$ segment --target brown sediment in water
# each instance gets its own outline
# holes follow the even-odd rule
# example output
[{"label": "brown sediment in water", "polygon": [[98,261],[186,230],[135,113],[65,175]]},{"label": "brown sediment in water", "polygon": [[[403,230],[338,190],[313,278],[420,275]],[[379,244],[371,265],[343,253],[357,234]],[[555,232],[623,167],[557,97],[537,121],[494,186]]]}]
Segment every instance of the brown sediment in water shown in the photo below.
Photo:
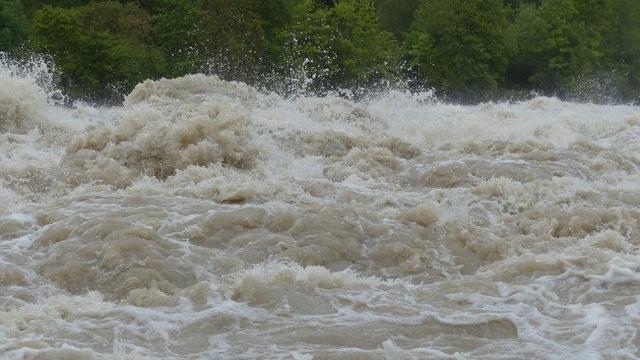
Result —
[{"label": "brown sediment in water", "polygon": [[22,91],[0,94],[0,325],[0,352],[17,359],[190,358],[374,359],[391,358],[534,358],[573,357],[634,358],[640,346],[636,332],[640,319],[640,271],[639,129],[640,110],[635,107],[564,103],[554,98],[538,98],[527,102],[458,106],[423,101],[418,94],[391,93],[359,103],[333,97],[285,99],[260,93],[245,85],[202,75],[145,82],[134,89],[121,108],[61,108],[48,103],[46,95],[31,79],[2,74]]}]

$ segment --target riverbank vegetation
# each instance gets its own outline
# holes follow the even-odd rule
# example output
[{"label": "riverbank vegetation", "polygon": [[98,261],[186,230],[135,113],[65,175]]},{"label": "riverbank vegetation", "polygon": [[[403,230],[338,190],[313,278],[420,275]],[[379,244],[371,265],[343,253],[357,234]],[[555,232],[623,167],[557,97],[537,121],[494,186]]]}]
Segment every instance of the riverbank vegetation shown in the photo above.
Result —
[{"label": "riverbank vegetation", "polygon": [[225,79],[241,81],[281,93],[304,91],[323,93],[340,89],[354,93],[387,86],[417,89],[434,89],[439,96],[455,101],[473,102],[535,93],[588,100],[638,101],[640,89],[640,1],[633,0],[180,0],[91,1],[78,0],[0,0],[0,51],[9,52],[13,58],[24,59],[36,55],[48,57],[55,63],[61,87],[72,97],[93,101],[117,101],[138,82],[148,78],[172,77],[199,72],[215,74]]}]

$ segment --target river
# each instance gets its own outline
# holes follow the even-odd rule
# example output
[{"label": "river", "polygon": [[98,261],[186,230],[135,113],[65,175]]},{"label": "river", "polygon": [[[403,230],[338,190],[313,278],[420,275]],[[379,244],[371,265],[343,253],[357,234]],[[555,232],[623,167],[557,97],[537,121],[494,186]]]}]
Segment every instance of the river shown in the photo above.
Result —
[{"label": "river", "polygon": [[285,98],[211,76],[193,75],[171,80],[147,81],[134,88],[121,106],[101,107],[80,103],[68,107],[56,103],[53,89],[42,84],[33,70],[20,73],[6,64],[0,70],[0,358],[9,359],[639,359],[640,347],[640,108],[634,106],[581,104],[540,96],[527,101],[462,106],[443,103],[429,93],[390,91],[357,102],[336,96]]}]

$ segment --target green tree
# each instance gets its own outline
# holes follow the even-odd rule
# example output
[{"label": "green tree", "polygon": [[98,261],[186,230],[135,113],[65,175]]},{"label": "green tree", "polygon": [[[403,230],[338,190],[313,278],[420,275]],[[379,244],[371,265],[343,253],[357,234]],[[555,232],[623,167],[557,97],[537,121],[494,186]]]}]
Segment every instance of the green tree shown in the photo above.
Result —
[{"label": "green tree", "polygon": [[603,28],[603,34],[602,51],[605,57],[602,76],[613,81],[616,88],[620,91],[620,95],[626,100],[640,101],[640,20],[640,2],[633,0],[606,0],[605,5],[608,10],[605,14],[606,22]]},{"label": "green tree", "polygon": [[154,17],[154,29],[155,43],[163,51],[167,65],[167,76],[175,77],[190,73],[205,71],[207,58],[203,48],[202,31],[199,26],[204,20],[200,19],[194,3],[178,0],[166,0],[161,8],[153,9],[159,13]]},{"label": "green tree", "polygon": [[267,44],[259,11],[259,0],[200,0],[195,8],[196,16],[198,20],[196,37],[198,41],[198,45],[208,60],[208,70],[225,78],[253,82],[257,81],[264,70],[265,55]]},{"label": "green tree", "polygon": [[155,77],[162,73],[164,64],[161,52],[152,46],[150,16],[133,4],[122,4],[112,1],[105,1],[72,8],[61,8],[46,6],[36,12],[34,20],[35,38],[39,47],[52,55],[61,73],[62,86],[73,96],[94,100],[101,100],[112,98],[130,90],[135,84],[147,78]]},{"label": "green tree", "polygon": [[506,12],[500,0],[423,0],[415,15],[415,19],[407,36],[407,48],[409,65],[414,72],[429,85],[453,96],[477,96],[488,91],[493,91],[501,84],[507,65],[507,51],[504,30],[507,24]]},{"label": "green tree", "polygon": [[286,42],[281,36],[288,28],[292,20],[298,4],[298,0],[242,1],[233,2],[223,1],[201,1],[196,3],[174,0],[166,0],[160,11],[157,7],[152,11],[158,11],[154,23],[157,43],[166,53],[171,76],[178,76],[185,73],[208,71],[226,78],[255,82],[266,81],[267,75],[272,76],[286,68],[285,64],[284,47]]},{"label": "green tree", "polygon": [[21,45],[26,42],[30,34],[30,24],[26,14],[24,6],[20,0],[0,0],[0,51],[13,51]]},{"label": "green tree", "polygon": [[542,0],[503,0],[505,7],[511,8],[515,10],[516,10],[521,6],[525,4],[539,5],[540,4]]},{"label": "green tree", "polygon": [[401,39],[408,30],[413,20],[414,13],[420,3],[420,0],[377,0],[376,3],[377,14],[380,19],[381,28],[394,34],[397,39]]},{"label": "green tree", "polygon": [[61,84],[71,96],[94,100],[113,100],[142,80],[162,76],[175,77],[198,72],[213,73],[230,80],[238,80],[280,91],[305,89],[322,93],[339,89],[365,89],[397,80],[403,75],[417,86],[428,85],[455,99],[473,101],[510,91],[517,93],[534,89],[552,94],[586,94],[615,93],[640,102],[640,0],[112,0],[0,0],[0,50],[27,57],[32,51],[50,54],[60,73]]},{"label": "green tree", "polygon": [[71,8],[76,7],[88,4],[92,0],[22,0],[24,5],[27,10],[28,14],[32,14],[36,11],[45,6]]},{"label": "green tree", "polygon": [[257,11],[260,15],[263,32],[268,43],[267,60],[270,66],[274,66],[278,62],[282,60],[281,54],[283,49],[282,33],[286,32],[291,23],[296,15],[300,1],[296,0],[273,0],[269,1],[262,1],[258,3]]},{"label": "green tree", "polygon": [[313,90],[324,91],[337,88],[350,88],[373,85],[385,80],[396,79],[399,60],[399,48],[392,34],[381,30],[373,2],[366,0],[341,0],[334,6],[320,6],[310,1],[305,2],[298,10],[297,16],[286,33],[289,38],[288,52],[294,69],[301,69],[311,81],[310,86]]},{"label": "green tree", "polygon": [[602,38],[596,26],[591,27],[586,24],[572,0],[546,0],[538,7],[527,4],[522,6],[514,22],[509,31],[514,49],[509,71],[508,79],[513,86],[532,87],[547,91],[571,91],[572,86],[578,78],[591,76],[599,66],[602,54],[599,50]]}]

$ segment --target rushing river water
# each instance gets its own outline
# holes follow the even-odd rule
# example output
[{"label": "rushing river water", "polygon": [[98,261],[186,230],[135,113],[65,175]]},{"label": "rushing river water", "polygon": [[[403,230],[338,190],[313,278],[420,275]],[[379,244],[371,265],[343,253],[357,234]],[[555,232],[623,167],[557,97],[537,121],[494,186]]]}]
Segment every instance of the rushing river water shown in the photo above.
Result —
[{"label": "rushing river water", "polygon": [[17,76],[6,66],[0,69],[0,359],[639,359],[640,344],[640,107],[567,103],[543,96],[526,102],[459,106],[441,103],[429,96],[392,92],[362,102],[334,97],[302,97],[291,99],[262,94],[248,86],[201,75],[142,83],[118,107],[58,106],[28,72]]}]

